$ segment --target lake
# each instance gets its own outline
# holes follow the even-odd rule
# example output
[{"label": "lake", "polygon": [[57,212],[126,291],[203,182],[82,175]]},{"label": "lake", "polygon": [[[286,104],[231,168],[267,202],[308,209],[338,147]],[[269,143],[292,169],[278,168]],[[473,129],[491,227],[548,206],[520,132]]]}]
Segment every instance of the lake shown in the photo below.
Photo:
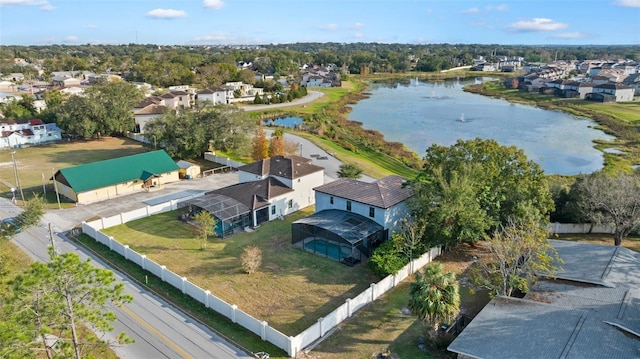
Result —
[{"label": "lake", "polygon": [[495,140],[504,145],[514,145],[523,150],[530,159],[540,164],[547,174],[573,175],[583,173],[591,173],[602,168],[604,163],[603,153],[595,149],[593,139],[613,140],[613,137],[593,128],[597,124],[589,119],[572,116],[561,112],[544,110],[531,106],[512,104],[507,101],[464,92],[463,87],[469,84],[482,82],[481,77],[471,80],[449,81],[433,83],[413,79],[403,82],[372,83],[367,91],[372,95],[354,105],[348,119],[361,122],[364,128],[377,130],[382,133],[387,141],[400,142],[422,157],[429,146],[435,143],[447,146],[454,144],[459,139],[473,139],[477,137]]}]

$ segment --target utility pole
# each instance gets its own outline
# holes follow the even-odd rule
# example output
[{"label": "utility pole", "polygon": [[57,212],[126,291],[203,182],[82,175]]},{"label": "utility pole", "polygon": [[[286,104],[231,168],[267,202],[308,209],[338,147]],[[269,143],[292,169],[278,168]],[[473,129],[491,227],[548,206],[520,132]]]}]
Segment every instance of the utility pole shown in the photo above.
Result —
[{"label": "utility pole", "polygon": [[12,162],[13,162],[14,173],[16,184],[20,192],[22,203],[23,206],[25,204],[25,200],[23,192],[22,187],[20,184],[19,179],[17,168],[17,166],[14,155],[15,155],[16,151],[11,151]]}]

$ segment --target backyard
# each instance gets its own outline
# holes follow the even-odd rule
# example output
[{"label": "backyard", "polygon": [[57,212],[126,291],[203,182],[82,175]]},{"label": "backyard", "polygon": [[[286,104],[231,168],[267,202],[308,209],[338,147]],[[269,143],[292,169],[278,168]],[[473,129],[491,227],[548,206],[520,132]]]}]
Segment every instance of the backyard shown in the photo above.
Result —
[{"label": "backyard", "polygon": [[[187,277],[190,281],[231,304],[236,304],[239,308],[288,335],[296,335],[345,302],[346,298],[352,298],[379,280],[364,264],[351,267],[291,247],[291,222],[312,214],[313,206],[283,219],[264,224],[251,233],[241,233],[225,239],[210,238],[205,249],[201,250],[193,227],[178,220],[178,212],[168,212],[103,230],[107,234],[136,251],[161,264],[178,274]],[[249,245],[257,245],[263,252],[262,265],[258,271],[250,275],[243,272],[240,259],[243,249]]]}]

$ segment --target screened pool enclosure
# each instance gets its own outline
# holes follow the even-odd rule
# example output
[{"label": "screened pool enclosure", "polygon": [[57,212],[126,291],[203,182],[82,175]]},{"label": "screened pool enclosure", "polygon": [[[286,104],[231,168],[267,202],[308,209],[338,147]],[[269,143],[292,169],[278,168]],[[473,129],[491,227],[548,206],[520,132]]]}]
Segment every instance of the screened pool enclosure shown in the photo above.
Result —
[{"label": "screened pool enclosure", "polygon": [[382,226],[370,219],[355,213],[333,209],[318,212],[310,216],[292,223],[292,244],[297,247],[348,265],[352,265],[367,259],[375,248],[385,240],[387,234]]}]

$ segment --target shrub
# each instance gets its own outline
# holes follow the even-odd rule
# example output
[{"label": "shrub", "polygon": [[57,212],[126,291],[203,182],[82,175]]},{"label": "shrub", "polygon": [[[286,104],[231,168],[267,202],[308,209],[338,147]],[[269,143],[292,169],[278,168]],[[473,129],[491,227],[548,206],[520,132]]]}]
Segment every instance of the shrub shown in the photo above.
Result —
[{"label": "shrub", "polygon": [[262,262],[262,251],[256,246],[249,246],[245,247],[241,256],[241,261],[243,270],[249,274],[255,273],[260,266]]},{"label": "shrub", "polygon": [[375,250],[374,251],[368,263],[369,266],[375,274],[381,277],[384,277],[388,275],[397,273],[403,267],[408,263],[408,258],[399,253],[393,241],[386,241]]}]

